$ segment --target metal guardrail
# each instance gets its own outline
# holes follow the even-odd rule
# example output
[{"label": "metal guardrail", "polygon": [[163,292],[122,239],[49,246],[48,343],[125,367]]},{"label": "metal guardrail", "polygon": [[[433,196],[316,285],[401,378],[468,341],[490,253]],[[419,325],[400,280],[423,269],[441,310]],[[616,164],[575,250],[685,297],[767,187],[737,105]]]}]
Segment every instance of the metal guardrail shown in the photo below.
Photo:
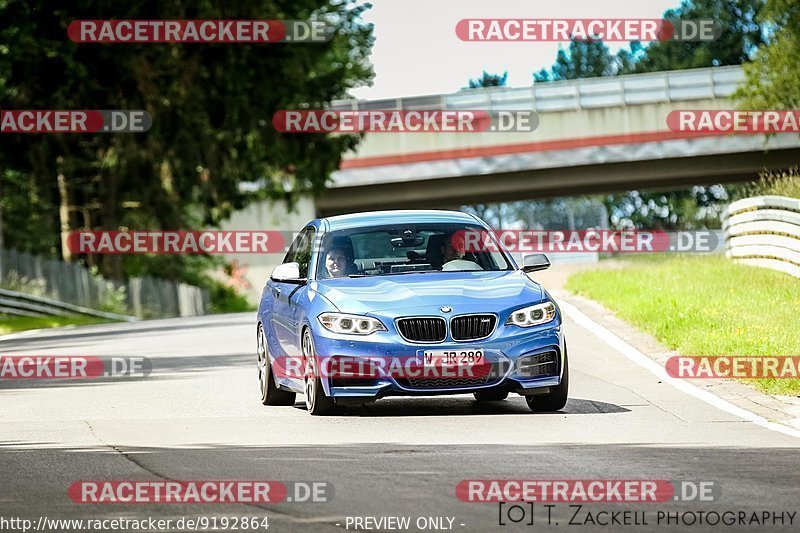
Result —
[{"label": "metal guardrail", "polygon": [[775,269],[800,278],[800,200],[781,196],[760,196],[732,202],[723,214],[723,227],[726,237],[726,255],[735,261],[751,265]]},{"label": "metal guardrail", "polygon": [[[147,277],[132,278],[125,282],[107,280],[93,273],[82,265],[11,250],[0,249],[0,281],[6,289],[23,294],[33,294],[51,301],[90,310],[111,309],[117,312],[112,315],[121,316],[134,315],[139,318],[155,318],[205,315],[210,305],[209,291],[200,287]],[[10,305],[0,305],[12,309]]]},{"label": "metal guardrail", "polygon": [[26,294],[10,290],[0,289],[0,313],[32,317],[55,316],[67,316],[82,315],[124,321],[136,321],[136,317],[100,311],[62,302],[48,298]]},{"label": "metal guardrail", "polygon": [[376,100],[335,100],[330,107],[334,110],[421,109],[455,109],[492,111],[509,110],[530,110],[541,112],[587,109],[678,101],[724,98],[729,97],[744,79],[742,66],[727,66],[707,68],[614,76],[575,80],[536,83],[529,87],[515,88],[498,87],[462,90],[458,93]]}]

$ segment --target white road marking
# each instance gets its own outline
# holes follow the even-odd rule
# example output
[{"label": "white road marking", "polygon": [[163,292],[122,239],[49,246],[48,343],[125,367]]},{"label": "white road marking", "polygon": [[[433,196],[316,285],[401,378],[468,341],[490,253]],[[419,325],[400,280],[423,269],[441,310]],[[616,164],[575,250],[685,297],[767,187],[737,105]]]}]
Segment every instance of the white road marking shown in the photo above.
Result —
[{"label": "white road marking", "polygon": [[662,366],[586,315],[573,305],[558,298],[558,306],[577,324],[586,329],[627,358],[648,370],[664,382],[683,392],[703,401],[719,409],[770,430],[785,434],[800,439],[800,431],[775,422],[771,422],[765,418],[733,404],[707,391],[701,389],[683,380],[671,377]]}]

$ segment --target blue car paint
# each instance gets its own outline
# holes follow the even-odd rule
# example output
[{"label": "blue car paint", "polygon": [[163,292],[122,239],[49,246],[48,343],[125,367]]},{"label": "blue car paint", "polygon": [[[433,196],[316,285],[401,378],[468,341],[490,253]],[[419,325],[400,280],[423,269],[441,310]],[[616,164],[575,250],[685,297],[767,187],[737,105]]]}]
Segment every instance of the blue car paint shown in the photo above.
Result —
[{"label": "blue car paint", "polygon": [[[422,349],[483,349],[487,361],[506,361],[508,369],[499,382],[476,386],[424,389],[404,387],[389,375],[369,387],[331,387],[328,379],[322,378],[323,389],[328,396],[370,399],[391,395],[408,395],[460,394],[501,386],[514,390],[554,387],[561,382],[566,348],[561,315],[556,305],[556,319],[543,325],[526,328],[504,324],[514,310],[552,299],[542,287],[517,268],[509,253],[504,255],[514,271],[433,272],[317,280],[318,252],[315,248],[310,261],[308,283],[301,285],[268,280],[263,291],[258,311],[258,320],[264,324],[271,364],[277,356],[301,357],[301,338],[306,327],[311,330],[318,359],[339,356],[374,358],[413,357]],[[430,344],[408,342],[401,337],[395,326],[395,318],[411,316],[440,316],[449,321],[454,316],[472,313],[492,313],[498,315],[497,325],[490,337],[481,340],[457,342],[448,337],[442,343]],[[314,220],[304,227],[314,227],[319,237],[331,231],[407,223],[461,223],[488,227],[483,221],[469,214],[445,211],[393,211],[347,215]],[[325,312],[341,312],[377,317],[387,329],[364,336],[333,333],[323,327],[316,317]],[[517,374],[514,364],[520,356],[555,350],[560,357],[559,375],[529,378]],[[283,389],[303,392],[302,380],[276,375],[275,382]],[[441,312],[441,306],[452,307],[451,313]]]}]

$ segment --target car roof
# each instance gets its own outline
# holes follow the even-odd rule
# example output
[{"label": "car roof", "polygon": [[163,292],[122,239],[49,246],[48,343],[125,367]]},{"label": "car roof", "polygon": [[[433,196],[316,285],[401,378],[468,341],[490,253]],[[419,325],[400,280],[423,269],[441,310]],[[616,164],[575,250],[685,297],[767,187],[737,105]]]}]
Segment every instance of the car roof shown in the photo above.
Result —
[{"label": "car roof", "polygon": [[390,210],[388,211],[378,211],[355,213],[328,217],[318,220],[327,222],[329,231],[383,225],[413,223],[468,223],[475,224],[480,222],[470,214],[457,211],[441,210]]}]

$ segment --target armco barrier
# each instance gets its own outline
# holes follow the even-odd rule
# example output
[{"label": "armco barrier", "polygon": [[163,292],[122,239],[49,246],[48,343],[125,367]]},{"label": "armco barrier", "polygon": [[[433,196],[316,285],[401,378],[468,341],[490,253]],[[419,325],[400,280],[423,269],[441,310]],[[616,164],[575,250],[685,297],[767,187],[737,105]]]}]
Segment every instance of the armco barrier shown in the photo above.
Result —
[{"label": "armco barrier", "polygon": [[[112,309],[120,313],[114,317],[134,315],[138,318],[161,318],[205,315],[208,311],[210,296],[208,290],[200,287],[147,277],[132,278],[124,282],[108,280],[94,274],[86,267],[77,263],[69,263],[53,258],[47,258],[13,250],[0,249],[0,286],[6,290],[40,299],[35,301],[0,295],[0,313],[34,316],[41,316],[30,313],[56,314],[57,307],[46,302],[54,302],[74,306],[74,309],[58,308],[66,314],[85,314],[75,309],[95,310]],[[20,302],[26,305],[27,309],[21,308]],[[35,308],[43,305],[44,309]]]},{"label": "armco barrier", "polygon": [[137,319],[132,316],[124,315],[96,310],[62,302],[48,298],[26,294],[10,290],[0,289],[0,313],[22,316],[34,317],[53,316],[69,316],[80,315],[111,319],[111,320],[132,321]]},{"label": "armco barrier", "polygon": [[726,240],[726,255],[737,262],[781,271],[796,277],[800,278],[800,199],[778,196],[761,196],[739,200],[731,203],[723,214],[723,228]]}]

